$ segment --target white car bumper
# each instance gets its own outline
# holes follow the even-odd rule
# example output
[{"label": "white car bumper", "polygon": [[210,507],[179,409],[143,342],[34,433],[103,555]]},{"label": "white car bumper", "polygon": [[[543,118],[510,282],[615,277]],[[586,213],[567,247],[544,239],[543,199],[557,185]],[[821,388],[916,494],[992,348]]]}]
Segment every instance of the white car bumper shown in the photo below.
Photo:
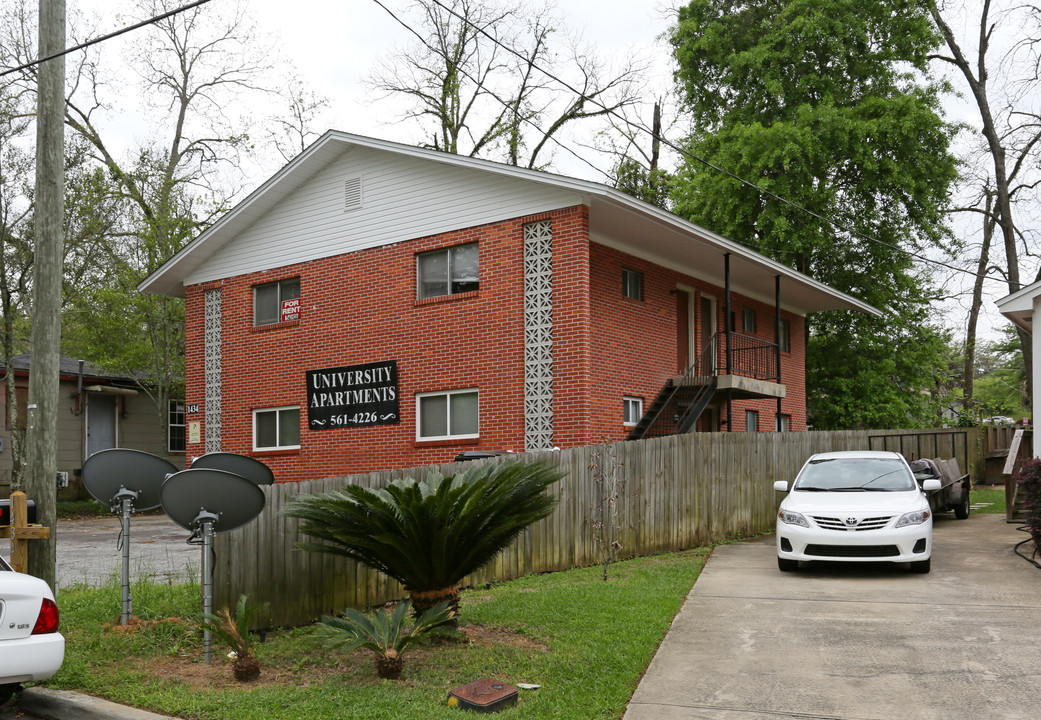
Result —
[{"label": "white car bumper", "polygon": [[928,560],[931,556],[932,518],[924,523],[898,528],[882,528],[864,531],[833,530],[816,527],[807,528],[778,521],[776,532],[778,557],[798,561],[885,562],[911,562]]},{"label": "white car bumper", "polygon": [[59,632],[39,635],[31,635],[25,638],[5,640],[0,644],[0,685],[46,680],[51,677],[60,669],[64,657],[65,639]]}]

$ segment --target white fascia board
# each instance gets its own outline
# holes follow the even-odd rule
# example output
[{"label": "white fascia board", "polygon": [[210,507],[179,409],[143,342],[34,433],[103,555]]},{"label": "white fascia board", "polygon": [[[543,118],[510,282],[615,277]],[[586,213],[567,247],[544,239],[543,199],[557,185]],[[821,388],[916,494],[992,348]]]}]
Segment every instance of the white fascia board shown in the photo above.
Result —
[{"label": "white fascia board", "polygon": [[1032,333],[1035,300],[1041,295],[1041,280],[997,300],[995,304],[1001,314],[1016,325],[1027,332]]}]

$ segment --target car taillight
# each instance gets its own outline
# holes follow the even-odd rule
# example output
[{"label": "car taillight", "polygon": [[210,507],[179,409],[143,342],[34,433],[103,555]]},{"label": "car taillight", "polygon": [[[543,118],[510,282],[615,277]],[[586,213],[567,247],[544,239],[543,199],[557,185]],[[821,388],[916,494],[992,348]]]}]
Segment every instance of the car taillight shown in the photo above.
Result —
[{"label": "car taillight", "polygon": [[59,613],[55,602],[48,598],[44,598],[41,607],[35,626],[32,631],[32,635],[54,633],[58,631],[59,621]]}]

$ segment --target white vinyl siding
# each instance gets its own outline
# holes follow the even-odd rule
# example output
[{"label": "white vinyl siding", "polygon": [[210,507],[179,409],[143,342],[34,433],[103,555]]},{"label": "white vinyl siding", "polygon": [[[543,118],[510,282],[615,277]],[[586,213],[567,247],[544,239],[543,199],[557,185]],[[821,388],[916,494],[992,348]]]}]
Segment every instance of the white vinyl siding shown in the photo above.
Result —
[{"label": "white vinyl siding", "polygon": [[[232,242],[207,259],[202,269],[188,274],[187,285],[294,264],[542,212],[582,204],[584,198],[579,194],[516,179],[406,156],[398,156],[358,146],[340,156],[283,199],[277,206],[251,223]],[[348,179],[364,177],[364,206],[344,213],[344,184]]]}]

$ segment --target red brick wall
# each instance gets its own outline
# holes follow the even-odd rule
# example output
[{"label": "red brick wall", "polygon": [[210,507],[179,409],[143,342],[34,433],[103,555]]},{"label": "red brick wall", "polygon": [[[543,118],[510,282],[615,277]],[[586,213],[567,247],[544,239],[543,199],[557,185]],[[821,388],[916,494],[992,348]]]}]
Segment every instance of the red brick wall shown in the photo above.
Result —
[{"label": "red brick wall", "polygon": [[[227,279],[186,289],[187,403],[199,403],[199,411],[186,420],[202,423],[202,442],[188,445],[188,457],[205,453],[204,320],[203,291],[211,287],[222,287],[222,450],[256,456],[271,467],[278,481],[311,479],[357,472],[448,461],[463,449],[524,450],[523,225],[537,220],[552,219],[554,258],[554,444],[566,447],[625,437],[621,418],[623,394],[638,395],[648,407],[676,365],[675,297],[668,293],[678,282],[713,293],[720,300],[718,327],[723,328],[721,290],[588,241],[588,209],[580,206]],[[307,423],[305,371],[387,360],[398,361],[401,424],[311,431]],[[416,393],[475,387],[480,391],[480,439],[431,442],[416,440]],[[475,292],[425,300],[416,300],[416,253],[475,241],[480,243],[480,289]],[[252,410],[294,405],[301,407],[301,446],[300,450],[253,452]],[[291,277],[300,277],[301,317],[295,322],[253,328],[253,286]],[[801,396],[804,337],[802,319],[791,316],[793,355],[785,360],[793,429],[805,428],[805,399]],[[621,298],[621,266],[645,273],[644,302]],[[762,408],[762,419],[774,412],[774,402],[744,405]],[[772,321],[760,322],[761,336],[772,338]],[[762,319],[772,318],[772,308],[756,306]]]}]

